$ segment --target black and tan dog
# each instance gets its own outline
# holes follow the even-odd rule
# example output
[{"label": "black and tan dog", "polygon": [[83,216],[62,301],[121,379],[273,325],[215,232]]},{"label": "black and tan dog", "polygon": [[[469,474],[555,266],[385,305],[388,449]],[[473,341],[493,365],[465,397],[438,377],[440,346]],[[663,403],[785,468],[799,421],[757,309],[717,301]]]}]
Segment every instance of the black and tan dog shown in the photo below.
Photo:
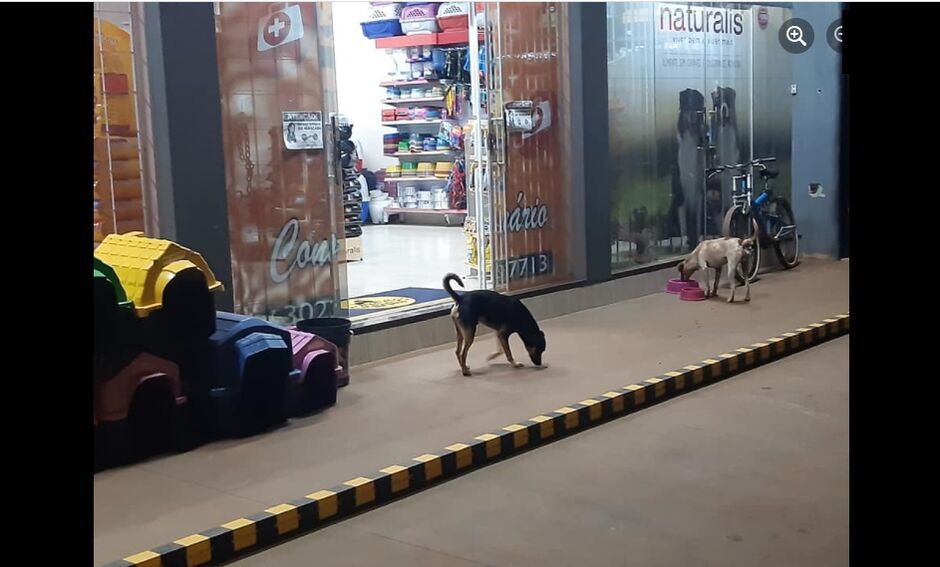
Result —
[{"label": "black and tan dog", "polygon": [[497,335],[499,350],[488,357],[489,361],[503,354],[514,368],[520,368],[524,364],[515,362],[510,349],[509,338],[513,333],[518,333],[525,346],[531,360],[537,367],[542,365],[542,355],[546,348],[545,335],[532,315],[520,300],[489,290],[479,290],[467,292],[459,295],[452,289],[450,281],[456,281],[462,288],[464,284],[459,276],[449,272],[443,279],[443,286],[456,303],[450,312],[457,332],[456,356],[464,376],[470,376],[471,372],[466,362],[468,352],[474,340],[478,324],[482,324],[493,329]]}]

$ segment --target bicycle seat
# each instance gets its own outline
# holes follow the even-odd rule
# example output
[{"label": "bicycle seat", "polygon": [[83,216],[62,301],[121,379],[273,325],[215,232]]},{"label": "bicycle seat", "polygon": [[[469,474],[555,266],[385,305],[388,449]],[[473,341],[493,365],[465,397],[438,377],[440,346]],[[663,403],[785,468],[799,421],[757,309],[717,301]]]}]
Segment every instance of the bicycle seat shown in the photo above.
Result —
[{"label": "bicycle seat", "polygon": [[779,175],[779,171],[772,170],[766,169],[762,169],[759,174],[762,179],[775,179]]}]

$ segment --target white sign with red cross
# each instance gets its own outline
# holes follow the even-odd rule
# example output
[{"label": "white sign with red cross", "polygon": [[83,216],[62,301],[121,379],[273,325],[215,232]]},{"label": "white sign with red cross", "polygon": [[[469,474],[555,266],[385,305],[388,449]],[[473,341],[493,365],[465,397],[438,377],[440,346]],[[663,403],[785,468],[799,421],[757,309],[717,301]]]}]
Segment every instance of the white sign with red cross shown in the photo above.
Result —
[{"label": "white sign with red cross", "polygon": [[300,39],[304,36],[303,24],[299,5],[293,5],[279,11],[273,12],[266,17],[259,20],[257,48],[260,53]]}]

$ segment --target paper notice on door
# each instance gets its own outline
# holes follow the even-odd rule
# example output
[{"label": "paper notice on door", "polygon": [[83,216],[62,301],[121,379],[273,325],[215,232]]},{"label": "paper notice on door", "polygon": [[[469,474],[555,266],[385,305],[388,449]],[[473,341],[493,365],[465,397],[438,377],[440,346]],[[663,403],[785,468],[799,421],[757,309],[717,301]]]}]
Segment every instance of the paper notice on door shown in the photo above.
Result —
[{"label": "paper notice on door", "polygon": [[291,150],[324,149],[322,111],[293,111],[291,112],[282,112],[283,132],[284,141],[286,149]]}]

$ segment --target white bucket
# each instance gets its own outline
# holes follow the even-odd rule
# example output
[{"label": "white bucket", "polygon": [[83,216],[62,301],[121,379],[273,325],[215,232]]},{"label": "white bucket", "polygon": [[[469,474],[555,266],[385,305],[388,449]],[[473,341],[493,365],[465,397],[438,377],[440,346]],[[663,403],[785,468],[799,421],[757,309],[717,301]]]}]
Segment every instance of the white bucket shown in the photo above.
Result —
[{"label": "white bucket", "polygon": [[385,199],[380,197],[371,199],[368,205],[369,207],[370,218],[373,224],[382,224],[387,223],[388,219],[385,213],[386,208],[391,205],[392,202],[386,195]]}]

